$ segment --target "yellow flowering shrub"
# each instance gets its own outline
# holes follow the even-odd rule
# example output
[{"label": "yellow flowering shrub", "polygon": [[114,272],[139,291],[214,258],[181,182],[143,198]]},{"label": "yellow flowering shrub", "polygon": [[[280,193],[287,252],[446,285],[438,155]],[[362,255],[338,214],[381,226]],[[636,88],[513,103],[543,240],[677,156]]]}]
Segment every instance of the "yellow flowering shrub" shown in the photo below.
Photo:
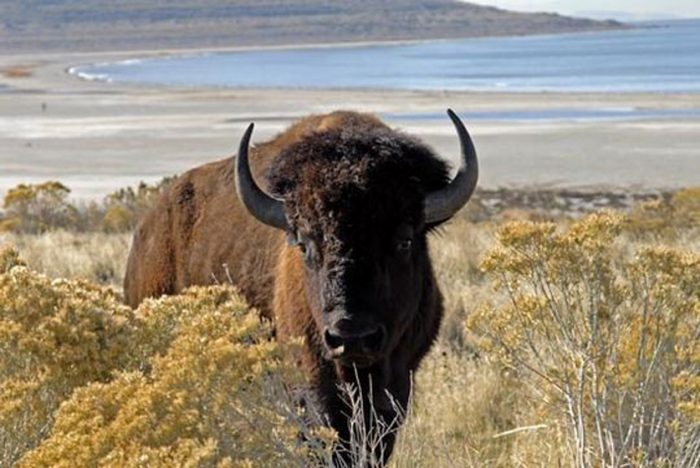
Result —
[{"label": "yellow flowering shrub", "polygon": [[0,253],[0,263],[5,264],[4,273],[0,270],[0,452],[3,460],[13,460],[44,437],[53,419],[53,413],[61,401],[69,395],[73,389],[92,381],[108,379],[112,370],[124,365],[132,328],[132,311],[121,305],[113,291],[77,281],[53,280],[30,271],[17,260],[16,252],[7,248],[4,254]]},{"label": "yellow flowering shrub", "polygon": [[280,345],[270,339],[272,329],[228,287],[193,288],[183,295],[145,301],[136,311],[122,305],[113,290],[81,281],[51,280],[22,266],[11,248],[0,251],[0,286],[0,465],[41,466],[301,466],[328,458],[333,434],[321,428],[301,411],[290,393],[303,384],[297,368],[282,364],[282,356],[294,352],[298,344]]},{"label": "yellow flowering shrub", "polygon": [[628,220],[616,212],[600,212],[579,220],[562,233],[553,223],[514,222],[503,226],[498,235],[499,245],[486,256],[482,267],[492,276],[496,290],[502,292],[503,301],[482,307],[467,320],[467,328],[478,336],[479,345],[528,384],[537,398],[541,418],[564,429],[565,452],[575,466],[616,466],[629,464],[640,466],[671,464],[691,443],[700,448],[700,439],[690,440],[688,434],[699,436],[698,393],[700,318],[700,258],[698,254],[660,246],[641,246],[632,256],[621,240],[621,233]]}]

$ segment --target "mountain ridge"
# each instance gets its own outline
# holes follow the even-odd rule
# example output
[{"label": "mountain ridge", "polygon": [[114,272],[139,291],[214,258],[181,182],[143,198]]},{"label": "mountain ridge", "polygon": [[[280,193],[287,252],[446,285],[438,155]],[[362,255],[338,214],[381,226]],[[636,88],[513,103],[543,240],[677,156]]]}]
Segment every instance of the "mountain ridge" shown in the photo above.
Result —
[{"label": "mountain ridge", "polygon": [[493,7],[451,0],[349,0],[342,2],[323,0],[203,0],[124,0],[117,2],[106,0],[6,0],[0,4],[0,50],[7,52],[50,51],[89,51],[225,47],[264,45],[292,45],[373,41],[438,39],[491,36],[561,33],[625,28],[624,24],[614,21],[601,21],[563,16],[555,13],[517,13]]}]

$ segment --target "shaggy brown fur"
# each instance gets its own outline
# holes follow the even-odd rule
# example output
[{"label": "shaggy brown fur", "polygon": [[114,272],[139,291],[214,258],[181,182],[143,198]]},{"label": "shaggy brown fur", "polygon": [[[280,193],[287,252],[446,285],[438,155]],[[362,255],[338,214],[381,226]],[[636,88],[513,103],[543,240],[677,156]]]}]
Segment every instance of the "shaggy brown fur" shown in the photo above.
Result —
[{"label": "shaggy brown fur", "polygon": [[[157,297],[164,294],[175,294],[192,285],[205,285],[231,281],[239,287],[248,301],[266,315],[271,316],[272,288],[275,265],[285,238],[283,233],[257,222],[240,203],[235,193],[232,157],[192,169],[176,179],[168,188],[154,208],[141,221],[134,235],[124,282],[126,302],[134,308],[146,297]],[[350,126],[362,131],[382,123],[374,117],[345,112],[337,112],[327,115],[311,116],[300,121],[272,140],[256,146],[251,152],[251,166],[257,183],[264,189],[268,188],[266,174],[272,161],[283,149],[312,133],[342,126]]]},{"label": "shaggy brown fur", "polygon": [[[232,280],[253,305],[275,320],[278,338],[305,336],[306,351],[301,359],[325,412],[342,440],[349,440],[347,409],[338,392],[338,385],[347,382],[359,383],[365,403],[373,403],[381,419],[392,421],[397,415],[387,396],[387,392],[405,407],[410,395],[411,375],[437,335],[443,308],[428,256],[426,235],[433,226],[426,226],[422,209],[426,193],[447,185],[447,166],[420,142],[391,130],[373,116],[348,112],[338,112],[327,115],[307,117],[274,139],[252,149],[250,160],[256,181],[261,188],[284,200],[289,233],[268,227],[255,220],[238,201],[234,190],[233,161],[229,159],[196,168],[177,179],[136,231],[125,280],[127,302],[135,307],[144,297],[175,293],[190,285]],[[382,354],[360,363],[329,359],[323,333],[337,322],[337,313],[357,323],[379,323],[387,329]],[[379,464],[387,460],[395,439],[390,435],[376,454]],[[337,455],[352,463],[350,455]]]}]

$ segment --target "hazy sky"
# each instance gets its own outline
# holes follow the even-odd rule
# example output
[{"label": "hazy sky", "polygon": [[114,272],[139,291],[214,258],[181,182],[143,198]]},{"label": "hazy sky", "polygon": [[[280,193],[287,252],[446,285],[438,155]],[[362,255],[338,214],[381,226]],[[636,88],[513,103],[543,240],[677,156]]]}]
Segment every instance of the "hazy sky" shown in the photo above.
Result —
[{"label": "hazy sky", "polygon": [[[650,17],[700,17],[700,0],[588,0],[584,1],[578,0],[470,0],[476,3],[491,5],[514,10],[525,11],[554,11],[564,14],[571,14],[591,12],[612,12],[614,17],[623,16],[617,13],[628,13],[641,19],[646,19]],[[630,19],[626,17],[620,19]]]}]

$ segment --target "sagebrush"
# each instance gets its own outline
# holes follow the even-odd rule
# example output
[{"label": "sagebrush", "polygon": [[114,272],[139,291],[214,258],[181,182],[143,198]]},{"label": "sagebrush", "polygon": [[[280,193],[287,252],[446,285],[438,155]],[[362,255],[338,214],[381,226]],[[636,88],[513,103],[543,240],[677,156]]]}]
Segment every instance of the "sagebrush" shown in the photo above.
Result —
[{"label": "sagebrush", "polygon": [[173,466],[196,465],[241,466],[300,466],[326,459],[334,435],[304,415],[291,396],[293,388],[301,388],[301,377],[295,367],[282,365],[282,356],[293,352],[294,343],[283,346],[271,340],[271,328],[228,287],[193,288],[181,296],[146,301],[135,311],[121,304],[113,290],[81,281],[51,280],[22,266],[13,250],[5,249],[0,257],[4,270],[0,277],[0,457],[4,466],[16,463],[20,466]]},{"label": "sagebrush", "polygon": [[574,466],[655,466],[676,464],[688,450],[686,435],[697,434],[699,397],[697,391],[700,368],[700,256],[692,252],[661,246],[643,246],[627,255],[620,245],[625,217],[615,212],[601,212],[577,221],[561,233],[553,223],[514,222],[506,225],[499,230],[499,245],[488,254],[483,264],[485,270],[493,275],[496,289],[505,293],[503,302],[480,307],[468,320],[469,329],[478,335],[481,348],[528,385],[541,422],[559,429],[561,460]]}]

